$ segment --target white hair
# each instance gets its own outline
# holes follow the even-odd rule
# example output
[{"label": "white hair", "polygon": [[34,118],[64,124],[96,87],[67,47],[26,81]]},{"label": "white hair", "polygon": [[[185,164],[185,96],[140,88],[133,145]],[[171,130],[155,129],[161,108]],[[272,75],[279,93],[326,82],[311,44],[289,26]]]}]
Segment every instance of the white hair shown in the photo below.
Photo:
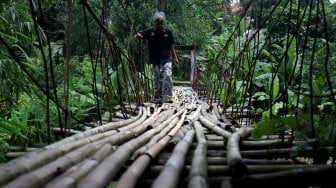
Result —
[{"label": "white hair", "polygon": [[166,19],[165,13],[163,12],[156,12],[153,17],[153,19],[154,21],[159,20],[165,21]]}]

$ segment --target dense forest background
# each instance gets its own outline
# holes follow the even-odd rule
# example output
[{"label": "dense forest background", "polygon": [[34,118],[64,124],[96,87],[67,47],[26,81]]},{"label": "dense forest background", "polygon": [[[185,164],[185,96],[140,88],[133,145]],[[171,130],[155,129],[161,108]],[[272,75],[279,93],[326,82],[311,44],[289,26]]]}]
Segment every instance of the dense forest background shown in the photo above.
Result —
[{"label": "dense forest background", "polygon": [[[146,44],[135,40],[132,36],[137,32],[152,26],[152,16],[155,11],[162,10],[167,14],[167,27],[173,30],[178,45],[198,45],[197,54],[200,73],[200,79],[207,80],[210,87],[210,95],[219,96],[219,101],[229,106],[236,104],[240,101],[247,99],[245,95],[247,88],[233,93],[226,93],[229,89],[225,87],[220,91],[210,84],[218,80],[218,71],[230,68],[238,51],[233,43],[227,43],[234,33],[234,38],[244,38],[247,30],[264,29],[271,42],[262,49],[262,54],[256,62],[252,86],[244,82],[244,75],[249,74],[248,62],[241,68],[240,75],[236,75],[228,85],[245,86],[250,90],[250,100],[242,101],[241,106],[250,108],[262,114],[258,135],[291,128],[301,130],[302,137],[310,137],[311,129],[305,127],[310,105],[314,107],[314,118],[317,138],[321,138],[321,142],[329,144],[334,142],[335,134],[335,96],[320,98],[310,101],[308,96],[302,95],[298,99],[294,83],[293,88],[286,86],[286,70],[280,68],[272,79],[275,67],[282,62],[281,56],[289,43],[289,50],[286,50],[287,57],[292,64],[291,70],[296,73],[302,71],[301,75],[292,80],[301,86],[298,92],[309,92],[309,84],[304,81],[313,72],[313,95],[322,95],[330,92],[324,69],[330,70],[329,75],[334,92],[336,92],[336,5],[327,1],[324,3],[327,26],[327,34],[323,24],[312,24],[310,16],[315,17],[320,9],[316,9],[309,15],[303,11],[309,1],[294,2],[291,8],[284,3],[279,6],[284,8],[284,14],[279,7],[272,15],[272,21],[280,18],[276,30],[270,33],[267,28],[275,27],[270,20],[261,27],[260,23],[266,18],[258,15],[267,15],[278,1],[255,1],[253,9],[249,9],[249,18],[241,22],[241,17],[250,3],[246,0],[234,5],[229,2],[220,0],[206,1],[200,0],[174,1],[124,0],[113,1],[89,0],[90,7],[113,35],[117,45],[126,54],[132,45],[132,52],[135,57],[143,57],[142,63],[146,62]],[[108,120],[120,106],[117,95],[112,91],[111,86],[115,85],[118,76],[113,69],[107,74],[99,62],[109,62],[109,58],[99,55],[106,44],[102,42],[104,38],[101,29],[79,1],[36,0],[32,1],[10,0],[2,0],[0,4],[0,83],[0,160],[4,161],[9,145],[29,147],[37,143],[53,142],[65,135],[50,134],[49,128],[66,127],[82,131],[91,122],[100,123],[99,112],[103,120]],[[295,26],[295,16],[290,16],[299,9],[302,9],[303,22],[300,26],[299,35],[293,42],[288,43],[288,33],[294,36],[295,28],[289,31],[287,25],[290,21]],[[175,79],[185,81],[189,54],[179,50],[180,66],[175,68]],[[292,123],[292,118],[279,119],[284,114],[300,114],[300,119]],[[314,72],[310,70],[309,63],[296,67],[297,60],[307,62],[313,59]],[[120,76],[123,81],[121,88],[127,93],[127,75]],[[330,54],[326,57],[326,33],[329,37],[328,41]],[[278,123],[272,123],[269,119],[270,114],[278,118]],[[150,70],[150,65],[144,64],[140,71]],[[220,58],[224,45],[227,45],[225,49],[225,58]],[[270,98],[278,98],[274,104],[269,105]],[[266,39],[261,36],[258,42],[265,43]],[[286,97],[279,97],[283,91],[286,90]],[[305,46],[299,46],[304,40],[308,41]],[[265,123],[275,125],[265,128]],[[327,68],[323,62],[327,59]],[[151,77],[150,71],[145,75]],[[237,33],[236,26],[241,28]],[[94,62],[92,56],[97,57]],[[317,41],[315,46],[312,41]],[[303,55],[303,49],[307,49]]]}]

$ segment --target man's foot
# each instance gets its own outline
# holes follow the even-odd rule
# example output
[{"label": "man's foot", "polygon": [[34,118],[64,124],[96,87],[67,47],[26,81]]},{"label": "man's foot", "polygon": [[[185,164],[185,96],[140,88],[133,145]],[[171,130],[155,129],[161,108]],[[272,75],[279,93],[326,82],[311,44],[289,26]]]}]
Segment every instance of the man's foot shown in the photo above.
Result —
[{"label": "man's foot", "polygon": [[163,103],[161,99],[154,99],[152,102],[155,104],[162,104]]},{"label": "man's foot", "polygon": [[173,103],[172,97],[171,97],[164,99],[163,102],[166,103]]}]

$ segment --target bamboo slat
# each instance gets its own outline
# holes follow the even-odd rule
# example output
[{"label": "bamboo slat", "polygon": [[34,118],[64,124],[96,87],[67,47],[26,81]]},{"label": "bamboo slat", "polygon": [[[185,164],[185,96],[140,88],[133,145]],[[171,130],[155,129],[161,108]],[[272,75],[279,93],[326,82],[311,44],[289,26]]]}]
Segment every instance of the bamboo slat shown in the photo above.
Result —
[{"label": "bamboo slat", "polygon": [[78,181],[79,181],[84,177],[92,170],[103,160],[110,154],[116,150],[116,147],[114,147],[109,144],[104,144],[93,156],[74,166],[69,169],[63,174],[46,185],[47,188],[67,188],[74,187]]},{"label": "bamboo slat", "polygon": [[[149,148],[145,154],[143,154],[136,159],[128,169],[122,176],[119,181],[117,187],[120,188],[125,188],[134,187],[144,171],[148,166],[150,163],[160,152],[168,143],[171,138],[170,134],[171,135],[173,135],[176,133],[176,129],[174,129],[169,132],[169,134],[164,137],[157,143]],[[182,124],[183,122],[184,117],[181,117],[181,119],[179,123]],[[181,116],[185,116],[185,114]]]},{"label": "bamboo slat", "polygon": [[164,169],[162,171],[158,177],[154,182],[151,187],[156,188],[163,188],[168,187],[166,188],[176,187],[176,186],[178,182],[181,171],[183,169],[185,158],[192,143],[195,134],[195,130],[189,130],[183,140],[174,148],[173,153],[171,157],[167,162]]},{"label": "bamboo slat", "polygon": [[198,144],[195,151],[194,152],[193,156],[191,169],[189,175],[190,179],[189,177],[188,187],[191,188],[207,188],[208,184],[207,180],[208,174],[207,167],[208,169],[207,156],[207,143],[205,137],[205,136],[202,131],[202,126],[198,121],[194,121],[193,125],[196,131],[196,135],[198,143]]},{"label": "bamboo slat", "polygon": [[226,138],[230,138],[228,137],[232,134],[231,133],[227,131],[222,129],[218,126],[215,124],[211,122],[203,116],[201,115],[199,119],[202,124],[203,125],[214,132],[215,133]]},{"label": "bamboo slat", "polygon": [[[84,188],[89,187],[106,187],[119,171],[121,168],[129,158],[134,151],[149,141],[152,137],[160,132],[166,125],[161,123],[163,122],[159,122],[160,125],[156,126],[152,129],[148,131],[136,138],[120,146],[115,152],[110,155],[92,171],[83,179],[77,185]],[[183,113],[185,110],[184,108],[177,113],[179,115]],[[171,116],[168,121],[171,121],[177,116]],[[146,126],[142,125],[142,127],[146,128]],[[141,128],[137,129],[140,130]]]},{"label": "bamboo slat", "polygon": [[62,173],[72,165],[77,163],[81,161],[87,157],[88,156],[90,156],[99,149],[100,146],[95,144],[91,144],[82,147],[79,149],[69,153],[46,165],[42,167],[23,175],[18,178],[17,178],[8,184],[2,187],[11,188],[24,187],[28,188],[41,187],[47,183],[45,182],[47,182],[59,174]]},{"label": "bamboo slat", "polygon": [[227,147],[227,156],[228,164],[234,176],[236,175],[239,176],[243,175],[246,171],[247,170],[246,167],[245,163],[242,161],[242,157],[240,152],[239,145],[240,140],[247,136],[251,133],[253,129],[251,128],[241,128],[240,130],[230,136],[228,140]]}]

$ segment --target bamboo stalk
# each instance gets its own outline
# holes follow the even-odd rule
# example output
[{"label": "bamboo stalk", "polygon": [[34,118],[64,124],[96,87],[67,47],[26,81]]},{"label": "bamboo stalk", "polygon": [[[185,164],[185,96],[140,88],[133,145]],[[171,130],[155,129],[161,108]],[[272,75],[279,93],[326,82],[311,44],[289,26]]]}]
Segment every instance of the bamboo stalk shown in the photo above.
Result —
[{"label": "bamboo stalk", "polygon": [[116,112],[115,115],[116,118],[125,119],[130,119],[132,117],[131,114],[127,114],[127,113],[124,114],[120,112]]},{"label": "bamboo stalk", "polygon": [[10,146],[9,149],[10,152],[24,152],[22,151],[26,152],[30,152],[35,151],[40,149],[41,148],[31,147],[24,147]]},{"label": "bamboo stalk", "polygon": [[207,169],[208,165],[207,160],[207,143],[205,137],[205,136],[202,131],[202,126],[198,121],[194,121],[193,125],[196,131],[196,135],[198,143],[198,144],[195,151],[194,152],[193,156],[191,169],[189,175],[190,179],[189,177],[188,187],[191,188],[206,188],[208,187],[207,180],[208,174]]},{"label": "bamboo stalk", "polygon": [[201,110],[201,116],[202,116],[207,119],[211,122],[215,124],[219,123],[217,121],[217,117],[214,115],[207,112],[207,108],[205,104],[203,104],[203,106]]},{"label": "bamboo stalk", "polygon": [[88,156],[90,156],[99,149],[100,146],[95,144],[91,144],[81,147],[80,149],[73,151],[42,167],[32,171],[17,178],[6,185],[2,187],[4,187],[8,188],[23,187],[29,188],[40,187],[57,175],[62,173],[72,165],[77,163],[81,161],[87,157]]},{"label": "bamboo stalk", "polygon": [[[291,147],[296,144],[309,144],[309,142],[305,141],[296,141],[292,142],[289,140],[285,140],[283,143],[282,140],[261,140],[259,141],[241,141],[240,143],[240,147],[243,149],[261,149],[285,147]],[[214,148],[212,149],[218,148],[222,148],[220,149],[226,148],[226,144],[224,140],[219,140],[221,141],[208,141],[207,143],[209,148]]]},{"label": "bamboo stalk", "polygon": [[[78,187],[106,187],[111,180],[112,180],[122,167],[134,151],[149,141],[152,137],[160,132],[165,126],[165,124],[161,124],[159,121],[160,125],[156,126],[152,129],[124,144],[119,147],[115,152],[110,155],[92,171],[84,178],[78,183]],[[184,108],[174,115],[170,117],[167,121],[171,121],[177,116],[181,115],[185,110]],[[145,131],[148,125],[142,126],[135,130],[141,131]]]},{"label": "bamboo stalk", "polygon": [[[53,127],[52,130],[54,134],[62,135],[63,133],[61,128],[57,127]],[[70,135],[74,135],[82,132],[83,131],[79,131],[71,129],[67,129],[67,134]]]},{"label": "bamboo stalk", "polygon": [[15,152],[11,151],[7,153],[5,157],[7,157],[5,158],[9,160],[14,159],[20,157],[21,157],[27,154],[29,152],[21,151],[13,151]]},{"label": "bamboo stalk", "polygon": [[[35,169],[41,166],[46,164],[51,161],[57,159],[57,158],[86,144],[89,144],[100,139],[104,138],[106,133],[102,134],[95,134],[99,131],[92,131],[90,130],[67,138],[57,143],[45,147],[44,150],[40,150],[35,152],[30,153],[24,157],[16,159],[5,164],[0,167],[0,186],[27,172]],[[127,125],[125,124],[131,122],[136,123],[136,119],[131,120],[125,120],[125,122],[119,122],[118,125],[122,124]],[[120,141],[124,141],[117,137],[115,142]],[[143,113],[141,109],[137,118]],[[118,131],[112,130],[111,132],[114,134]],[[92,136],[84,138],[89,135],[93,135]]]},{"label": "bamboo stalk", "polygon": [[325,167],[313,168],[302,168],[279,172],[275,172],[266,174],[258,174],[250,175],[246,177],[241,181],[235,183],[234,185],[238,187],[247,187],[245,186],[255,187],[311,187],[324,185],[323,186],[331,187],[336,185],[334,179],[336,176],[336,166],[323,166]]},{"label": "bamboo stalk", "polygon": [[103,160],[110,154],[116,150],[116,147],[114,147],[109,144],[104,144],[94,155],[94,156],[72,167],[59,177],[55,179],[46,185],[47,188],[67,188],[74,187],[77,182],[84,177],[92,170]]},{"label": "bamboo stalk", "polygon": [[[162,131],[157,135],[152,138],[146,145],[140,148],[135,152],[131,158],[133,160],[140,154],[144,153],[147,150],[156,143],[170,131],[169,135],[172,136],[176,134],[176,133],[181,127],[185,119],[186,115],[188,111],[186,109],[178,123],[178,117],[175,117],[169,124],[169,121],[167,121],[163,124],[168,124],[168,126]],[[174,129],[171,131],[169,130]],[[176,127],[175,125],[176,123]]]},{"label": "bamboo stalk", "polygon": [[[118,183],[117,187],[120,188],[124,188],[135,187],[136,183],[150,163],[160,152],[168,143],[171,138],[172,137],[168,135],[172,135],[176,133],[176,129],[172,129],[169,134],[164,136],[160,141],[147,150],[146,154],[143,154],[136,159],[128,169],[121,177]],[[182,124],[184,118],[182,117],[180,122],[178,123]]]},{"label": "bamboo stalk", "polygon": [[[245,159],[243,158],[242,160],[245,164],[250,165],[273,165],[300,164],[307,164],[305,163],[298,163],[290,159]],[[224,157],[209,157],[208,155],[207,160],[208,165],[227,165],[227,159]],[[169,157],[164,156],[160,156],[159,158],[155,160],[155,164],[158,165],[162,165],[166,163],[169,158]],[[187,157],[186,160],[186,165],[190,165],[192,161],[193,160],[189,157]]]},{"label": "bamboo stalk", "polygon": [[195,130],[189,130],[182,141],[174,148],[173,153],[171,157],[167,162],[164,169],[162,171],[151,187],[156,188],[161,188],[168,187],[166,188],[176,187],[179,179],[179,176],[183,168],[184,164],[185,158],[192,143],[195,134]]},{"label": "bamboo stalk", "polygon": [[135,122],[140,119],[144,112],[143,107],[139,108],[139,112],[137,116],[135,118],[126,120],[125,121],[115,122],[108,123],[102,126],[97,127],[81,133],[75,135],[71,137],[69,137],[51,145],[50,145],[45,148],[53,148],[61,146],[67,143],[71,142],[84,138],[100,133],[102,133],[113,129],[117,129],[123,126],[128,125]]},{"label": "bamboo stalk", "polygon": [[[282,139],[282,135],[267,135],[263,136],[259,139],[257,140],[271,140],[278,139]],[[284,139],[291,139],[292,137],[291,135],[287,134],[285,136],[284,134]],[[251,141],[257,141],[251,137],[249,137],[244,140]]]},{"label": "bamboo stalk", "polygon": [[[261,138],[257,140],[255,140],[249,137],[244,139],[244,141],[256,141],[271,140],[275,140],[280,139],[282,138],[278,135],[271,135],[267,136],[264,136]],[[223,139],[223,137],[212,133],[208,133],[204,131],[203,131],[205,135],[206,133],[207,140],[216,141],[222,141]],[[291,136],[289,135],[285,135],[284,139],[287,140],[291,138]]]},{"label": "bamboo stalk", "polygon": [[213,111],[213,112],[218,120],[224,122],[224,119],[220,113],[217,105],[215,104],[216,105],[212,105]]},{"label": "bamboo stalk", "polygon": [[[304,156],[308,157],[312,155],[312,147],[307,147],[303,148],[299,148],[301,149],[293,148],[283,148],[271,149],[251,150],[244,150],[240,152],[243,158],[257,159],[259,158],[266,159],[287,158],[291,158],[291,152],[295,152],[297,157],[298,156]],[[219,150],[209,150],[208,148],[208,156],[211,157],[222,157],[227,155],[227,151]],[[321,149],[320,155],[329,156],[327,155],[331,156],[333,151],[334,147],[325,147]]]},{"label": "bamboo stalk", "polygon": [[[288,158],[292,157],[290,155],[291,152],[297,152],[297,156],[307,156],[311,155],[312,149],[312,147],[307,147],[303,148],[300,148],[299,150],[295,148],[283,148],[273,149],[255,150],[251,150],[241,151],[242,156],[245,158],[261,158],[259,157],[266,158]],[[323,149],[323,153],[320,154],[327,155],[331,155],[333,151],[334,147],[326,147],[324,148]]]},{"label": "bamboo stalk", "polygon": [[239,145],[240,140],[247,136],[251,133],[253,129],[251,128],[241,128],[240,130],[230,136],[228,140],[227,147],[227,155],[228,164],[232,172],[233,176],[240,176],[246,173],[246,169],[247,171],[245,163],[242,161],[242,157],[240,152]]},{"label": "bamboo stalk", "polygon": [[199,105],[199,107],[195,110],[197,111],[192,112],[192,114],[188,116],[187,115],[187,119],[191,122],[197,121],[199,118],[201,114],[202,106],[203,105]]},{"label": "bamboo stalk", "polygon": [[[136,184],[138,180],[141,176],[143,172],[148,166],[150,163],[151,159],[152,158],[147,155],[140,155],[136,160],[127,170],[121,177],[118,182],[117,187],[118,188],[128,188],[135,187]],[[169,138],[165,137],[164,140],[169,140]]]},{"label": "bamboo stalk", "polygon": [[[293,164],[293,161],[289,159],[276,159],[272,160],[262,159],[242,159],[243,162],[248,165],[265,165],[276,164],[280,165],[285,164]],[[227,165],[227,159],[223,157],[210,157],[212,158],[208,158],[208,161],[209,165]]]},{"label": "bamboo stalk", "polygon": [[[175,126],[179,119],[178,117],[175,117],[172,122],[170,122],[168,126],[162,131],[157,135],[152,138],[145,146],[143,146],[136,151],[134,153],[131,157],[130,159],[133,160],[140,155],[144,153],[151,147],[159,141],[162,137],[166,136],[167,133]],[[182,122],[181,125],[183,122],[182,120]]]},{"label": "bamboo stalk", "polygon": [[[284,165],[247,165],[247,172],[249,175],[252,174],[259,174],[272,173],[281,171],[285,171],[299,169],[316,169],[331,168],[335,170],[336,166],[336,165]],[[229,166],[225,165],[208,165],[207,171],[208,170],[209,177],[218,176],[222,177],[225,176],[232,176],[232,172],[230,170]],[[161,165],[152,165],[148,170],[146,174],[146,178],[148,175],[148,178],[155,177],[156,175],[164,170],[165,166]],[[186,172],[190,171],[191,167],[190,165],[186,165],[182,167],[184,171],[185,172]],[[187,176],[187,174],[182,174],[182,176]]]},{"label": "bamboo stalk", "polygon": [[[231,122],[231,121],[228,120],[223,118],[219,113],[217,116],[215,106],[214,104],[209,110],[212,110],[208,112],[206,109],[206,108],[203,107],[201,111],[201,115],[206,118],[206,119],[212,123],[217,125],[221,127],[226,130],[230,130],[230,132],[234,128]],[[213,113],[210,113],[211,112]]]},{"label": "bamboo stalk", "polygon": [[231,134],[231,133],[227,131],[222,129],[215,124],[211,122],[203,116],[201,115],[199,119],[202,124],[203,125],[209,129],[211,130],[218,135],[223,136],[225,138],[229,138]]},{"label": "bamboo stalk", "polygon": [[178,131],[175,135],[171,135],[172,137],[172,138],[169,143],[169,148],[172,148],[182,140],[183,140],[184,137],[187,132],[193,128],[191,126],[188,121],[188,124],[183,126],[182,128],[178,130]]},{"label": "bamboo stalk", "polygon": [[[120,132],[115,133],[109,132],[105,133],[101,133],[103,134],[105,138],[100,140],[99,143],[110,143],[115,145],[117,144],[121,144],[132,138],[136,137],[136,136],[141,134],[152,127],[153,124],[154,126],[155,121],[162,121],[162,117],[164,117],[165,113],[160,114],[161,110],[163,110],[163,107],[161,107],[151,116],[140,124],[136,122],[127,126],[123,127],[119,129]],[[115,135],[115,136],[111,138],[110,135],[116,134]]]}]

